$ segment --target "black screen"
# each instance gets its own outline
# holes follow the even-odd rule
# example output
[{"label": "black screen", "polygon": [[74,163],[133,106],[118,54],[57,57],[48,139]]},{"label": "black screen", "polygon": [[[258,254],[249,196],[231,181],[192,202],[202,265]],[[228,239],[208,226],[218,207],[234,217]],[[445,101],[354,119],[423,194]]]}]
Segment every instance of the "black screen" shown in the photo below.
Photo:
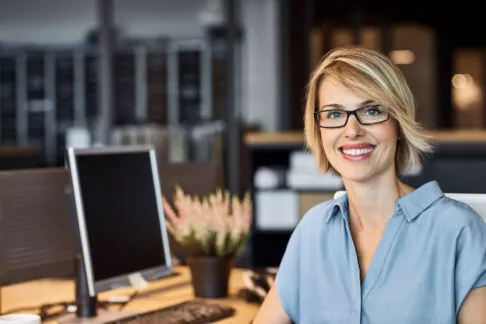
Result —
[{"label": "black screen", "polygon": [[160,221],[149,152],[133,152],[93,154],[80,155],[76,157],[80,189],[83,203],[87,233],[95,281],[133,273],[146,269],[165,265],[165,259]]}]

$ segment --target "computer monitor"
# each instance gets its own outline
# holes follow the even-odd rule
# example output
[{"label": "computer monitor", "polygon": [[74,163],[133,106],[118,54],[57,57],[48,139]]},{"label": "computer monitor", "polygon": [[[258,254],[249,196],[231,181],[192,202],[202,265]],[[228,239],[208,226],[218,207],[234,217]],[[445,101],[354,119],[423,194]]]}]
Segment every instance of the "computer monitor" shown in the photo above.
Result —
[{"label": "computer monitor", "polygon": [[116,146],[67,149],[67,164],[72,185],[74,205],[78,231],[74,234],[79,236],[89,294],[94,297],[100,292],[132,284],[129,277],[140,274],[147,281],[172,274],[170,251],[162,206],[160,186],[155,152],[152,146]]}]

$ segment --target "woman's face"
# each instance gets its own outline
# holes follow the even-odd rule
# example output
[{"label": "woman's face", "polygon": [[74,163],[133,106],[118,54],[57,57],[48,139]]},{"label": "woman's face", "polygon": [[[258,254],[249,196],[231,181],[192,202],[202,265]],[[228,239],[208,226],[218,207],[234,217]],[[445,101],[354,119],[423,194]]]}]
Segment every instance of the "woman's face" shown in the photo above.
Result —
[{"label": "woman's face", "polygon": [[[395,176],[395,157],[397,145],[397,123],[391,116],[387,121],[372,125],[361,125],[355,115],[350,115],[346,125],[340,128],[320,128],[322,143],[326,157],[334,168],[344,180],[359,181],[366,181],[384,174]],[[319,110],[333,109],[351,111],[362,107],[380,103],[372,101],[368,98],[361,98],[333,78],[326,78],[321,84],[318,90],[318,104]]]}]

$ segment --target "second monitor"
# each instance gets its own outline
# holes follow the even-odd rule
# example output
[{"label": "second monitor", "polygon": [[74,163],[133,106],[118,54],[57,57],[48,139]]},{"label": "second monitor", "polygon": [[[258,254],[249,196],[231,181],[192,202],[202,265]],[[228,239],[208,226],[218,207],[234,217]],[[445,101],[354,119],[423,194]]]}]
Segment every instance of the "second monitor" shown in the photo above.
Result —
[{"label": "second monitor", "polygon": [[146,281],[170,275],[172,271],[171,258],[161,199],[161,192],[155,150],[150,146],[124,146],[120,147],[69,148],[67,152],[67,160],[73,191],[76,216],[88,287],[91,297],[102,291],[130,285],[130,275],[141,275]]}]

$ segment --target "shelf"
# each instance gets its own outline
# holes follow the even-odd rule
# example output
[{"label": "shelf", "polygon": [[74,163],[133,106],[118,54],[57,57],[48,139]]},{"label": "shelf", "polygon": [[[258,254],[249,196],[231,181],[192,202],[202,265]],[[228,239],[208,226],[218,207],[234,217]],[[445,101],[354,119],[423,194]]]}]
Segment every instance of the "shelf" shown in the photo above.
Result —
[{"label": "shelf", "polygon": [[[297,132],[250,132],[245,135],[245,143],[248,145],[270,145],[274,144],[297,145],[303,145],[305,140],[303,132],[299,131]],[[486,130],[437,130],[429,132],[432,141],[443,142],[486,142]]]}]

